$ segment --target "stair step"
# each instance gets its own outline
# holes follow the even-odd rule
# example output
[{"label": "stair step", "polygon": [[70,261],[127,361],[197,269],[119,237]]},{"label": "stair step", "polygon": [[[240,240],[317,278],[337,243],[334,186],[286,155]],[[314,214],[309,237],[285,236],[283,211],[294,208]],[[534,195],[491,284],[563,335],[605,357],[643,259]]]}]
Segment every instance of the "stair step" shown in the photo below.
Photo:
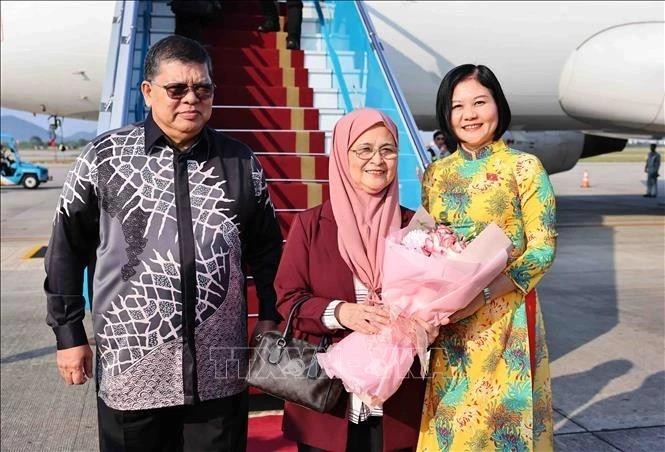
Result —
[{"label": "stair step", "polygon": [[[312,88],[300,87],[258,86],[249,86],[217,85],[214,100],[216,104],[234,106],[274,106],[297,107],[313,107],[315,96]],[[333,97],[329,93],[319,96],[319,104],[324,107],[334,108],[338,107],[337,97]]]},{"label": "stair step", "polygon": [[152,1],[151,4],[151,11],[150,11],[152,16],[156,15],[165,16],[172,16],[173,13],[169,5],[165,2],[160,2]]},{"label": "stair step", "polygon": [[256,153],[257,156],[264,170],[266,177],[271,180],[292,180],[319,181],[328,179],[328,157],[324,155],[313,155],[309,156],[303,155],[275,154],[264,154]]},{"label": "stair step", "polygon": [[[308,50],[306,54],[303,50],[282,50],[274,48],[263,49],[259,48],[239,48],[223,46],[216,46],[208,49],[213,61],[229,66],[253,66],[304,67],[310,70],[317,69],[325,69],[332,70],[332,65],[328,53],[322,50]],[[357,71],[354,59],[354,53],[350,51],[338,51],[337,53],[342,71]]]},{"label": "stair step", "polygon": [[326,137],[325,132],[316,130],[310,131],[274,130],[246,130],[216,129],[246,144],[256,152],[310,154],[324,154]]},{"label": "stair step", "polygon": [[[335,89],[339,88],[338,77],[333,73],[332,69],[326,68],[321,69],[317,68],[315,69],[308,69],[308,78],[309,86],[315,90],[322,89]],[[357,92],[363,88],[361,78],[361,74],[359,70],[350,70],[341,72],[348,89],[352,92]]]},{"label": "stair step", "polygon": [[238,129],[274,129],[297,130],[319,130],[319,110],[312,108],[261,107],[235,106],[213,106],[212,116],[209,123],[213,127],[220,127]]},{"label": "stair step", "polygon": [[[215,22],[215,28],[226,30],[232,30],[237,31],[241,30],[248,31],[255,31],[264,22],[265,18],[262,14],[251,14],[240,12],[231,12],[222,16],[221,19]],[[280,30],[285,31],[286,17],[284,16],[279,16]]]},{"label": "stair step", "polygon": [[308,87],[309,78],[307,69],[303,68],[282,68],[278,66],[270,67],[236,66],[217,66],[214,82],[217,85],[271,86],[284,87]]},{"label": "stair step", "polygon": [[326,131],[332,131],[334,128],[334,126],[337,122],[344,114],[344,110],[340,109],[332,108],[316,108],[319,112],[319,129]]},{"label": "stair step", "polygon": [[267,185],[274,207],[278,209],[304,209],[316,206],[329,199],[329,188],[327,183],[308,183],[286,182],[273,182]]},{"label": "stair step", "polygon": [[[255,0],[256,1],[245,0],[239,1],[223,1],[223,10],[222,14],[240,14],[263,15],[262,8],[259,1]],[[282,2],[277,2],[278,10],[278,14],[282,16],[286,15],[287,8],[286,7],[286,3]]]},{"label": "stair step", "polygon": [[156,31],[158,32],[170,30],[172,34],[175,29],[175,16],[159,16],[151,15],[151,24],[150,22],[151,31]]},{"label": "stair step", "polygon": [[274,48],[238,48],[223,46],[208,49],[210,55],[213,62],[222,63],[227,66],[282,67],[293,67],[300,68],[304,67],[305,55],[303,50],[281,50]]},{"label": "stair step", "polygon": [[[220,29],[231,30],[238,30],[255,31],[264,21],[264,15],[254,15],[233,13],[231,14],[224,14],[221,19],[215,22],[215,26]],[[301,34],[311,34],[320,32],[320,25],[317,17],[303,17],[301,28]],[[285,16],[280,16],[280,31],[286,31],[286,20]]]},{"label": "stair step", "polygon": [[[223,1],[223,15],[262,15],[262,9],[259,1],[241,0],[235,0],[231,1]],[[305,1],[303,4],[302,12],[303,20],[310,19],[318,19],[318,14],[313,2]],[[285,16],[287,12],[287,7],[285,2],[281,1],[278,4],[278,14],[281,16]],[[332,15],[334,8],[323,8],[323,13],[325,18],[330,19]]]},{"label": "stair step", "polygon": [[[329,56],[327,52],[323,50],[309,50],[309,48],[304,56],[304,67],[311,70],[314,69],[332,69],[333,67]],[[354,53],[351,51],[338,51],[337,53],[340,65],[342,71],[350,71],[357,70]]]},{"label": "stair step", "polygon": [[226,47],[237,48],[256,48],[263,49],[267,48],[286,49],[286,32],[276,32],[264,33],[256,31],[246,31],[215,29],[209,29],[203,32],[203,41],[210,45],[215,46],[222,45]]},{"label": "stair step", "polygon": [[[257,31],[249,31],[227,30],[209,29],[203,32],[203,41],[213,46],[222,45],[226,47],[245,48],[267,48],[286,49],[287,32],[276,32],[264,33]],[[322,34],[317,33],[315,34],[301,34],[300,45],[302,50],[325,50],[325,41]]]},{"label": "stair step", "polygon": [[343,110],[344,106],[344,101],[340,91],[341,90],[328,88],[318,88],[313,91],[313,107],[320,109],[336,109]]}]

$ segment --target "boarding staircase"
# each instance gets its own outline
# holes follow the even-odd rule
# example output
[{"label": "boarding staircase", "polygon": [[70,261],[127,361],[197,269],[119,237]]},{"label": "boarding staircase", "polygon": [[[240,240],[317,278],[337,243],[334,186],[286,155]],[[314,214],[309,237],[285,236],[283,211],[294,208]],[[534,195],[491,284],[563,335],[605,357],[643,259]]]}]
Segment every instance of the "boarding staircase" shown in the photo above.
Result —
[{"label": "boarding staircase", "polygon": [[[328,158],[326,154],[326,136],[344,112],[338,103],[337,92],[332,85],[332,73],[327,64],[316,12],[312,5],[304,7],[301,44],[303,50],[286,50],[286,32],[262,33],[255,30],[263,19],[258,2],[227,2],[219,22],[205,29],[202,40],[209,48],[215,70],[216,95],[210,125],[223,132],[247,144],[253,149],[264,169],[270,193],[284,237],[288,235],[289,224],[296,213],[319,204],[328,198]],[[258,316],[256,294],[250,277],[248,289],[249,332]],[[281,4],[280,25],[284,30],[285,5]]]}]

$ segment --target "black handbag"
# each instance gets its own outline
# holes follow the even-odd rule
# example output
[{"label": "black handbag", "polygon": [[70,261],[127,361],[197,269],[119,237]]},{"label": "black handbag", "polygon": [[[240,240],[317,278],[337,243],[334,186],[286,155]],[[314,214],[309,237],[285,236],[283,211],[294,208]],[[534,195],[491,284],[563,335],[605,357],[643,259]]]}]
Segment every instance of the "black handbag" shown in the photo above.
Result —
[{"label": "black handbag", "polygon": [[314,345],[292,336],[291,325],[299,307],[311,297],[308,296],[297,301],[291,309],[283,334],[278,331],[268,331],[261,335],[258,345],[252,355],[249,366],[248,383],[266,393],[320,412],[326,412],[333,409],[345,391],[341,380],[334,378],[330,379],[319,365],[316,356],[318,352],[324,352],[331,343],[330,336],[323,336],[320,345]]}]

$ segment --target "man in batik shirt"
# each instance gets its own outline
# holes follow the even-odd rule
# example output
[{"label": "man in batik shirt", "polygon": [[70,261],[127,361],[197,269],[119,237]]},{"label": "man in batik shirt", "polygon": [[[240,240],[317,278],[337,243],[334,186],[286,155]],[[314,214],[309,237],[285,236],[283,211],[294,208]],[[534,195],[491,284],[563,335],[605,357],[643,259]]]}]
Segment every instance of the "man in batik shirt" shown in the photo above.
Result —
[{"label": "man in batik shirt", "polygon": [[96,357],[100,443],[101,450],[245,450],[247,417],[247,390],[244,378],[248,359],[247,353],[245,265],[252,271],[259,298],[259,325],[253,335],[274,326],[278,318],[272,284],[281,252],[282,239],[261,166],[249,147],[206,126],[212,111],[214,88],[210,57],[200,44],[184,37],[170,36],[155,44],[147,53],[141,90],[150,111],[146,121],[101,134],[85,148],[68,175],[57,208],[46,260],[47,323],[53,328],[57,341],[57,361],[61,376],[68,384],[83,384],[91,374],[92,354],[83,325],[84,301],[82,294],[84,268],[89,268]]}]

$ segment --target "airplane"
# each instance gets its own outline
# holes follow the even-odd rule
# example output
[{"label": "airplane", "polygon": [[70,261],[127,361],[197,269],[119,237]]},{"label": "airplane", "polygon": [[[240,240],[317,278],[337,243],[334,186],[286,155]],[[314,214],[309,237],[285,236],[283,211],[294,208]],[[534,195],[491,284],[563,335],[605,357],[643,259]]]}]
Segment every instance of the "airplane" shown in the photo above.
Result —
[{"label": "airplane", "polygon": [[101,92],[106,70],[106,63],[115,4],[111,1],[77,1],[29,2],[3,2],[2,6],[0,42],[1,76],[0,84],[2,107],[34,113],[81,119],[96,120],[99,113]]},{"label": "airplane", "polygon": [[437,128],[435,113],[435,96],[443,75],[455,66],[466,63],[483,64],[491,68],[499,80],[511,107],[512,119],[506,138],[514,148],[537,154],[550,173],[568,170],[581,158],[624,149],[626,138],[659,139],[665,135],[665,2],[518,2],[368,1],[367,5],[389,61],[419,127],[430,130]]},{"label": "airplane", "polygon": [[[380,39],[389,62],[419,128],[426,131],[437,128],[434,109],[436,92],[443,75],[454,66],[465,63],[483,64],[491,68],[501,82],[512,111],[513,119],[506,137],[512,147],[537,154],[550,173],[571,169],[581,157],[622,150],[628,138],[661,139],[665,134],[665,20],[665,2],[498,2],[390,1],[366,1],[365,5]],[[57,1],[44,2],[4,2],[2,12],[1,63],[1,102],[3,107],[72,118],[96,119],[100,109],[100,96],[105,74],[115,2]]]}]

